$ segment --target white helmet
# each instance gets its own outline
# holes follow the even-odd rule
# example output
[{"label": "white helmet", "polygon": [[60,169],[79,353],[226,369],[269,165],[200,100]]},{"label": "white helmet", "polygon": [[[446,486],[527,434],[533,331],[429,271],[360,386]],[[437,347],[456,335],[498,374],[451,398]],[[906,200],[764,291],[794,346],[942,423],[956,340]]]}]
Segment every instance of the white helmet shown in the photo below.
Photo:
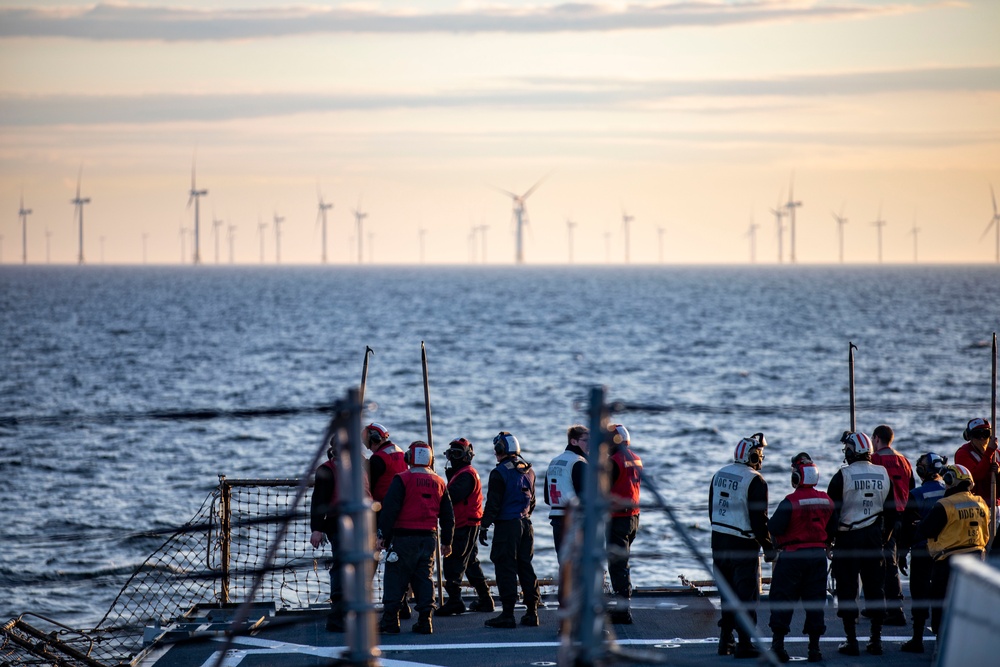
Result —
[{"label": "white helmet", "polygon": [[845,431],[841,438],[841,442],[844,446],[845,457],[849,463],[860,458],[870,458],[873,451],[873,445],[869,436],[862,432],[853,432]]},{"label": "white helmet", "polygon": [[764,459],[763,448],[767,446],[763,433],[757,433],[750,437],[741,439],[734,450],[734,462],[741,463],[759,469],[760,465]]},{"label": "white helmet", "polygon": [[611,424],[608,428],[611,436],[613,445],[630,445],[630,435],[628,430],[622,424]]}]

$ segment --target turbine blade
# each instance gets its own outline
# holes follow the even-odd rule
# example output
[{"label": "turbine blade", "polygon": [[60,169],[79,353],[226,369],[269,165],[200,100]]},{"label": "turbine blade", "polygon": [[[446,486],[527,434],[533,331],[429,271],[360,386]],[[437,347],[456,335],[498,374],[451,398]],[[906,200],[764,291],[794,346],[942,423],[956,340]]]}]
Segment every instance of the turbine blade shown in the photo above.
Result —
[{"label": "turbine blade", "polygon": [[996,199],[994,191],[992,184],[990,188],[991,190],[991,195],[993,207],[994,214],[994,218],[997,218],[1000,214],[998,212]]},{"label": "turbine blade", "polygon": [[998,218],[995,218],[991,220],[980,237],[978,241],[982,241],[993,227],[993,225],[998,223]]},{"label": "turbine blade", "polygon": [[551,170],[547,174],[540,179],[526,192],[521,197],[522,201],[528,198],[543,182],[549,178],[554,171],[555,170]]}]

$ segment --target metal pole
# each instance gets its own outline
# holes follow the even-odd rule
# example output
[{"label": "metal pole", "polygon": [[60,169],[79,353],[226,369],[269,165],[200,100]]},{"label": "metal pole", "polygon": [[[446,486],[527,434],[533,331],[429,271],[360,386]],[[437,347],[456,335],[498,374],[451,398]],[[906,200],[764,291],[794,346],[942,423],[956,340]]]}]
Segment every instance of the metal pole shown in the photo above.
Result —
[{"label": "metal pole", "polygon": [[371,590],[374,571],[374,543],[371,501],[365,493],[365,465],[362,442],[360,389],[350,389],[347,396],[347,421],[333,434],[338,446],[337,484],[343,491],[339,525],[340,531],[341,559],[343,565],[344,587],[347,609],[345,638],[348,646],[345,658],[349,664],[366,667],[379,664],[378,657],[375,611]]},{"label": "metal pole", "polygon": [[[427,433],[427,442],[430,447],[432,452],[434,451],[432,428],[431,407],[429,393],[429,379],[427,357],[425,344],[421,340],[421,357],[422,363],[426,421]],[[440,534],[438,534],[438,542],[435,557],[435,562],[437,570],[438,602],[439,606],[444,604],[443,597],[442,564],[441,559]]]},{"label": "metal pole", "polygon": [[221,566],[222,570],[221,579],[220,604],[226,604],[230,603],[230,569],[231,547],[231,499],[232,491],[231,487],[226,481],[225,475],[219,475],[220,483],[220,496],[222,517],[221,522]]},{"label": "metal pole", "polygon": [[856,345],[849,341],[849,376],[850,398],[850,431],[855,433],[857,428],[856,423],[855,379],[855,371],[854,351],[858,349]]},{"label": "metal pole", "polygon": [[374,354],[374,350],[366,345],[361,382],[359,392],[359,402],[364,409],[364,401],[367,379],[369,359],[369,355]]}]

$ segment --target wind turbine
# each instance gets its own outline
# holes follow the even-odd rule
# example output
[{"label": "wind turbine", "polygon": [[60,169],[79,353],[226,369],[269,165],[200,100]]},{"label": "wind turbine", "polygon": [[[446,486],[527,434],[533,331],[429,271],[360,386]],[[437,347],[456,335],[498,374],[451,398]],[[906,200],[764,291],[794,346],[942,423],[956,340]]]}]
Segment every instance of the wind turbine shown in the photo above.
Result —
[{"label": "wind turbine", "polygon": [[71,202],[75,207],[74,217],[78,218],[79,242],[78,264],[84,264],[83,239],[83,207],[91,202],[90,198],[83,198],[80,194],[82,175],[82,164],[79,171],[75,198]]},{"label": "wind turbine", "polygon": [[843,216],[844,208],[843,204],[839,216],[836,212],[831,212],[837,224],[839,248],[839,257],[840,263],[844,263],[844,232],[843,227],[849,220]]},{"label": "wind turbine", "polygon": [[663,264],[664,259],[663,246],[663,239],[665,232],[665,228],[661,227],[657,227],[658,237],[658,251],[659,263]]},{"label": "wind turbine", "polygon": [[778,203],[777,203],[776,207],[771,209],[772,214],[775,216],[775,220],[777,233],[778,249],[778,263],[783,264],[783,233],[784,229],[783,218],[786,214],[785,209],[781,203],[781,194],[779,193]]},{"label": "wind turbine", "polygon": [[275,211],[273,217],[276,247],[276,264],[280,264],[280,249],[281,225],[285,220],[285,218],[278,215]]},{"label": "wind turbine", "polygon": [[325,202],[322,194],[317,187],[318,201],[318,211],[316,225],[322,224],[322,243],[321,260],[322,264],[328,264],[327,245],[327,211],[333,208],[333,204]]},{"label": "wind turbine", "polygon": [[258,215],[258,228],[257,226],[260,248],[260,263],[264,265],[264,233],[267,229],[268,225],[261,220],[260,215]]},{"label": "wind turbine", "polygon": [[521,195],[505,190],[498,188],[497,189],[511,197],[512,201],[512,217],[514,218],[516,226],[516,253],[515,260],[517,264],[523,264],[524,260],[523,247],[523,228],[528,222],[527,212],[525,206],[525,201],[548,177],[552,172],[538,180],[534,185]]},{"label": "wind turbine", "polygon": [[231,224],[227,226],[227,238],[229,246],[229,263],[232,264],[234,263],[234,249],[235,233],[237,228],[236,225]]},{"label": "wind turbine", "polygon": [[881,218],[881,203],[877,220],[871,224],[877,228],[878,236],[878,262],[882,264],[882,229],[888,223]]},{"label": "wind turbine", "polygon": [[46,246],[46,262],[47,264],[51,263],[50,254],[50,244],[52,233],[47,227],[45,230]]},{"label": "wind turbine", "polygon": [[913,236],[914,263],[918,263],[918,254],[917,250],[918,244],[918,235],[921,230],[916,225],[916,215],[914,215],[914,220],[912,229],[908,233]]},{"label": "wind turbine", "polygon": [[363,260],[363,251],[362,247],[363,235],[363,222],[368,215],[368,213],[361,211],[361,199],[359,196],[358,207],[352,211],[354,215],[356,223],[356,228],[358,247],[358,264],[362,264]]},{"label": "wind turbine", "polygon": [[23,196],[23,191],[20,199],[19,212],[19,216],[22,226],[22,256],[23,264],[27,264],[27,247],[26,234],[27,216],[32,214],[32,209],[24,209]]},{"label": "wind turbine", "polygon": [[622,208],[622,224],[624,235],[625,252],[624,256],[626,264],[630,263],[630,223],[634,220],[634,216],[629,216],[623,206]]},{"label": "wind turbine", "polygon": [[795,224],[796,219],[795,214],[795,209],[802,206],[802,201],[794,201],[793,188],[794,174],[790,180],[789,198],[784,207],[787,209],[790,223],[790,262],[795,265],[796,261]]},{"label": "wind turbine", "polygon": [[193,262],[196,266],[201,263],[200,248],[200,208],[199,203],[200,197],[208,195],[208,189],[198,190],[196,184],[195,162],[193,159],[192,164],[192,170],[191,187],[187,206],[189,209],[193,200],[195,208],[194,213],[194,228],[193,233],[194,249]]},{"label": "wind turbine", "polygon": [[487,238],[486,233],[489,228],[489,225],[481,224],[477,228],[481,234],[482,248],[482,262],[483,264],[487,263]]},{"label": "wind turbine", "polygon": [[143,264],[147,264],[147,249],[148,233],[143,232],[141,236],[142,244],[142,254]]},{"label": "wind turbine", "polygon": [[989,223],[981,236],[980,241],[984,238],[992,227],[996,226],[995,232],[996,240],[996,262],[1000,265],[1000,212],[998,212],[997,204],[992,184],[990,187],[993,209],[993,215]]},{"label": "wind turbine", "polygon": [[213,226],[214,238],[215,260],[217,266],[220,262],[220,254],[219,250],[220,246],[219,241],[219,229],[224,225],[224,221],[220,219],[216,219],[213,211]]},{"label": "wind turbine", "polygon": [[100,247],[100,260],[101,264],[105,264],[105,259],[104,252],[106,236],[102,235],[99,237]]},{"label": "wind turbine", "polygon": [[567,219],[566,223],[567,227],[568,237],[568,260],[569,264],[573,264],[574,259],[573,250],[573,233],[574,229],[577,225],[577,223],[568,219]]},{"label": "wind turbine", "polygon": [[478,227],[476,226],[470,226],[467,241],[468,261],[471,265],[475,263],[476,247],[476,238]]},{"label": "wind turbine", "polygon": [[746,236],[749,238],[750,244],[750,261],[752,264],[756,264],[756,231],[759,227],[759,224],[755,223],[752,214],[751,219]]}]

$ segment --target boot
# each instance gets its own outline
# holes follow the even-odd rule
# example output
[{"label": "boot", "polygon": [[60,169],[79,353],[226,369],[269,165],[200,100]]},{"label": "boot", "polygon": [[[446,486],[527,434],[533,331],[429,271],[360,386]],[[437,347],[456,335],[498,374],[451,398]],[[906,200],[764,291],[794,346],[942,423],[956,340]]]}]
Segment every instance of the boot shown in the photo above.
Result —
[{"label": "boot", "polygon": [[790,657],[784,645],[785,634],[774,633],[772,639],[771,650],[780,663],[786,663],[790,661]]},{"label": "boot", "polygon": [[490,592],[489,586],[484,582],[474,585],[478,598],[468,606],[468,611],[473,612],[493,612],[495,608],[494,602]]},{"label": "boot", "polygon": [[867,653],[872,655],[881,656],[883,652],[881,633],[882,633],[882,626],[881,621],[873,620],[871,626],[871,634],[866,649]]},{"label": "boot", "polygon": [[901,651],[909,653],[916,653],[920,654],[924,653],[923,634],[925,619],[914,619],[913,628],[913,635],[912,639],[901,646]]},{"label": "boot", "polygon": [[844,625],[846,641],[838,647],[838,652],[844,655],[855,656],[860,656],[860,650],[856,635],[856,626],[854,622],[849,622],[845,619]]},{"label": "boot", "polygon": [[460,596],[449,596],[446,602],[436,611],[436,615],[441,616],[445,616],[460,615],[466,611],[466,606]]},{"label": "boot", "polygon": [[514,617],[514,613],[515,599],[503,600],[502,611],[500,615],[485,621],[485,627],[511,629],[516,628],[516,621]]},{"label": "boot", "polygon": [[807,661],[811,662],[819,662],[824,659],[820,650],[820,634],[809,634],[808,653]]},{"label": "boot", "polygon": [[528,606],[525,614],[521,617],[520,623],[522,626],[533,627],[538,627],[540,624],[536,606]]},{"label": "boot", "polygon": [[741,631],[738,631],[738,641],[734,655],[736,659],[746,659],[759,657],[760,653],[759,649],[752,643],[750,636]]},{"label": "boot", "polygon": [[730,629],[723,629],[720,634],[720,637],[718,643],[718,655],[722,656],[731,655],[735,652],[736,645],[732,630]]},{"label": "boot", "polygon": [[409,602],[408,597],[404,599],[399,611],[399,619],[404,620],[408,620],[412,618],[412,614],[411,610],[409,606]]},{"label": "boot", "polygon": [[399,617],[398,612],[392,612],[384,611],[379,624],[379,631],[385,634],[399,634],[400,630]]},{"label": "boot", "polygon": [[410,629],[415,633],[428,635],[433,633],[432,620],[432,611],[422,612],[419,613],[418,619]]},{"label": "boot", "polygon": [[610,620],[612,624],[633,624],[633,618],[630,609],[626,607],[625,609],[614,610],[609,613]]}]

